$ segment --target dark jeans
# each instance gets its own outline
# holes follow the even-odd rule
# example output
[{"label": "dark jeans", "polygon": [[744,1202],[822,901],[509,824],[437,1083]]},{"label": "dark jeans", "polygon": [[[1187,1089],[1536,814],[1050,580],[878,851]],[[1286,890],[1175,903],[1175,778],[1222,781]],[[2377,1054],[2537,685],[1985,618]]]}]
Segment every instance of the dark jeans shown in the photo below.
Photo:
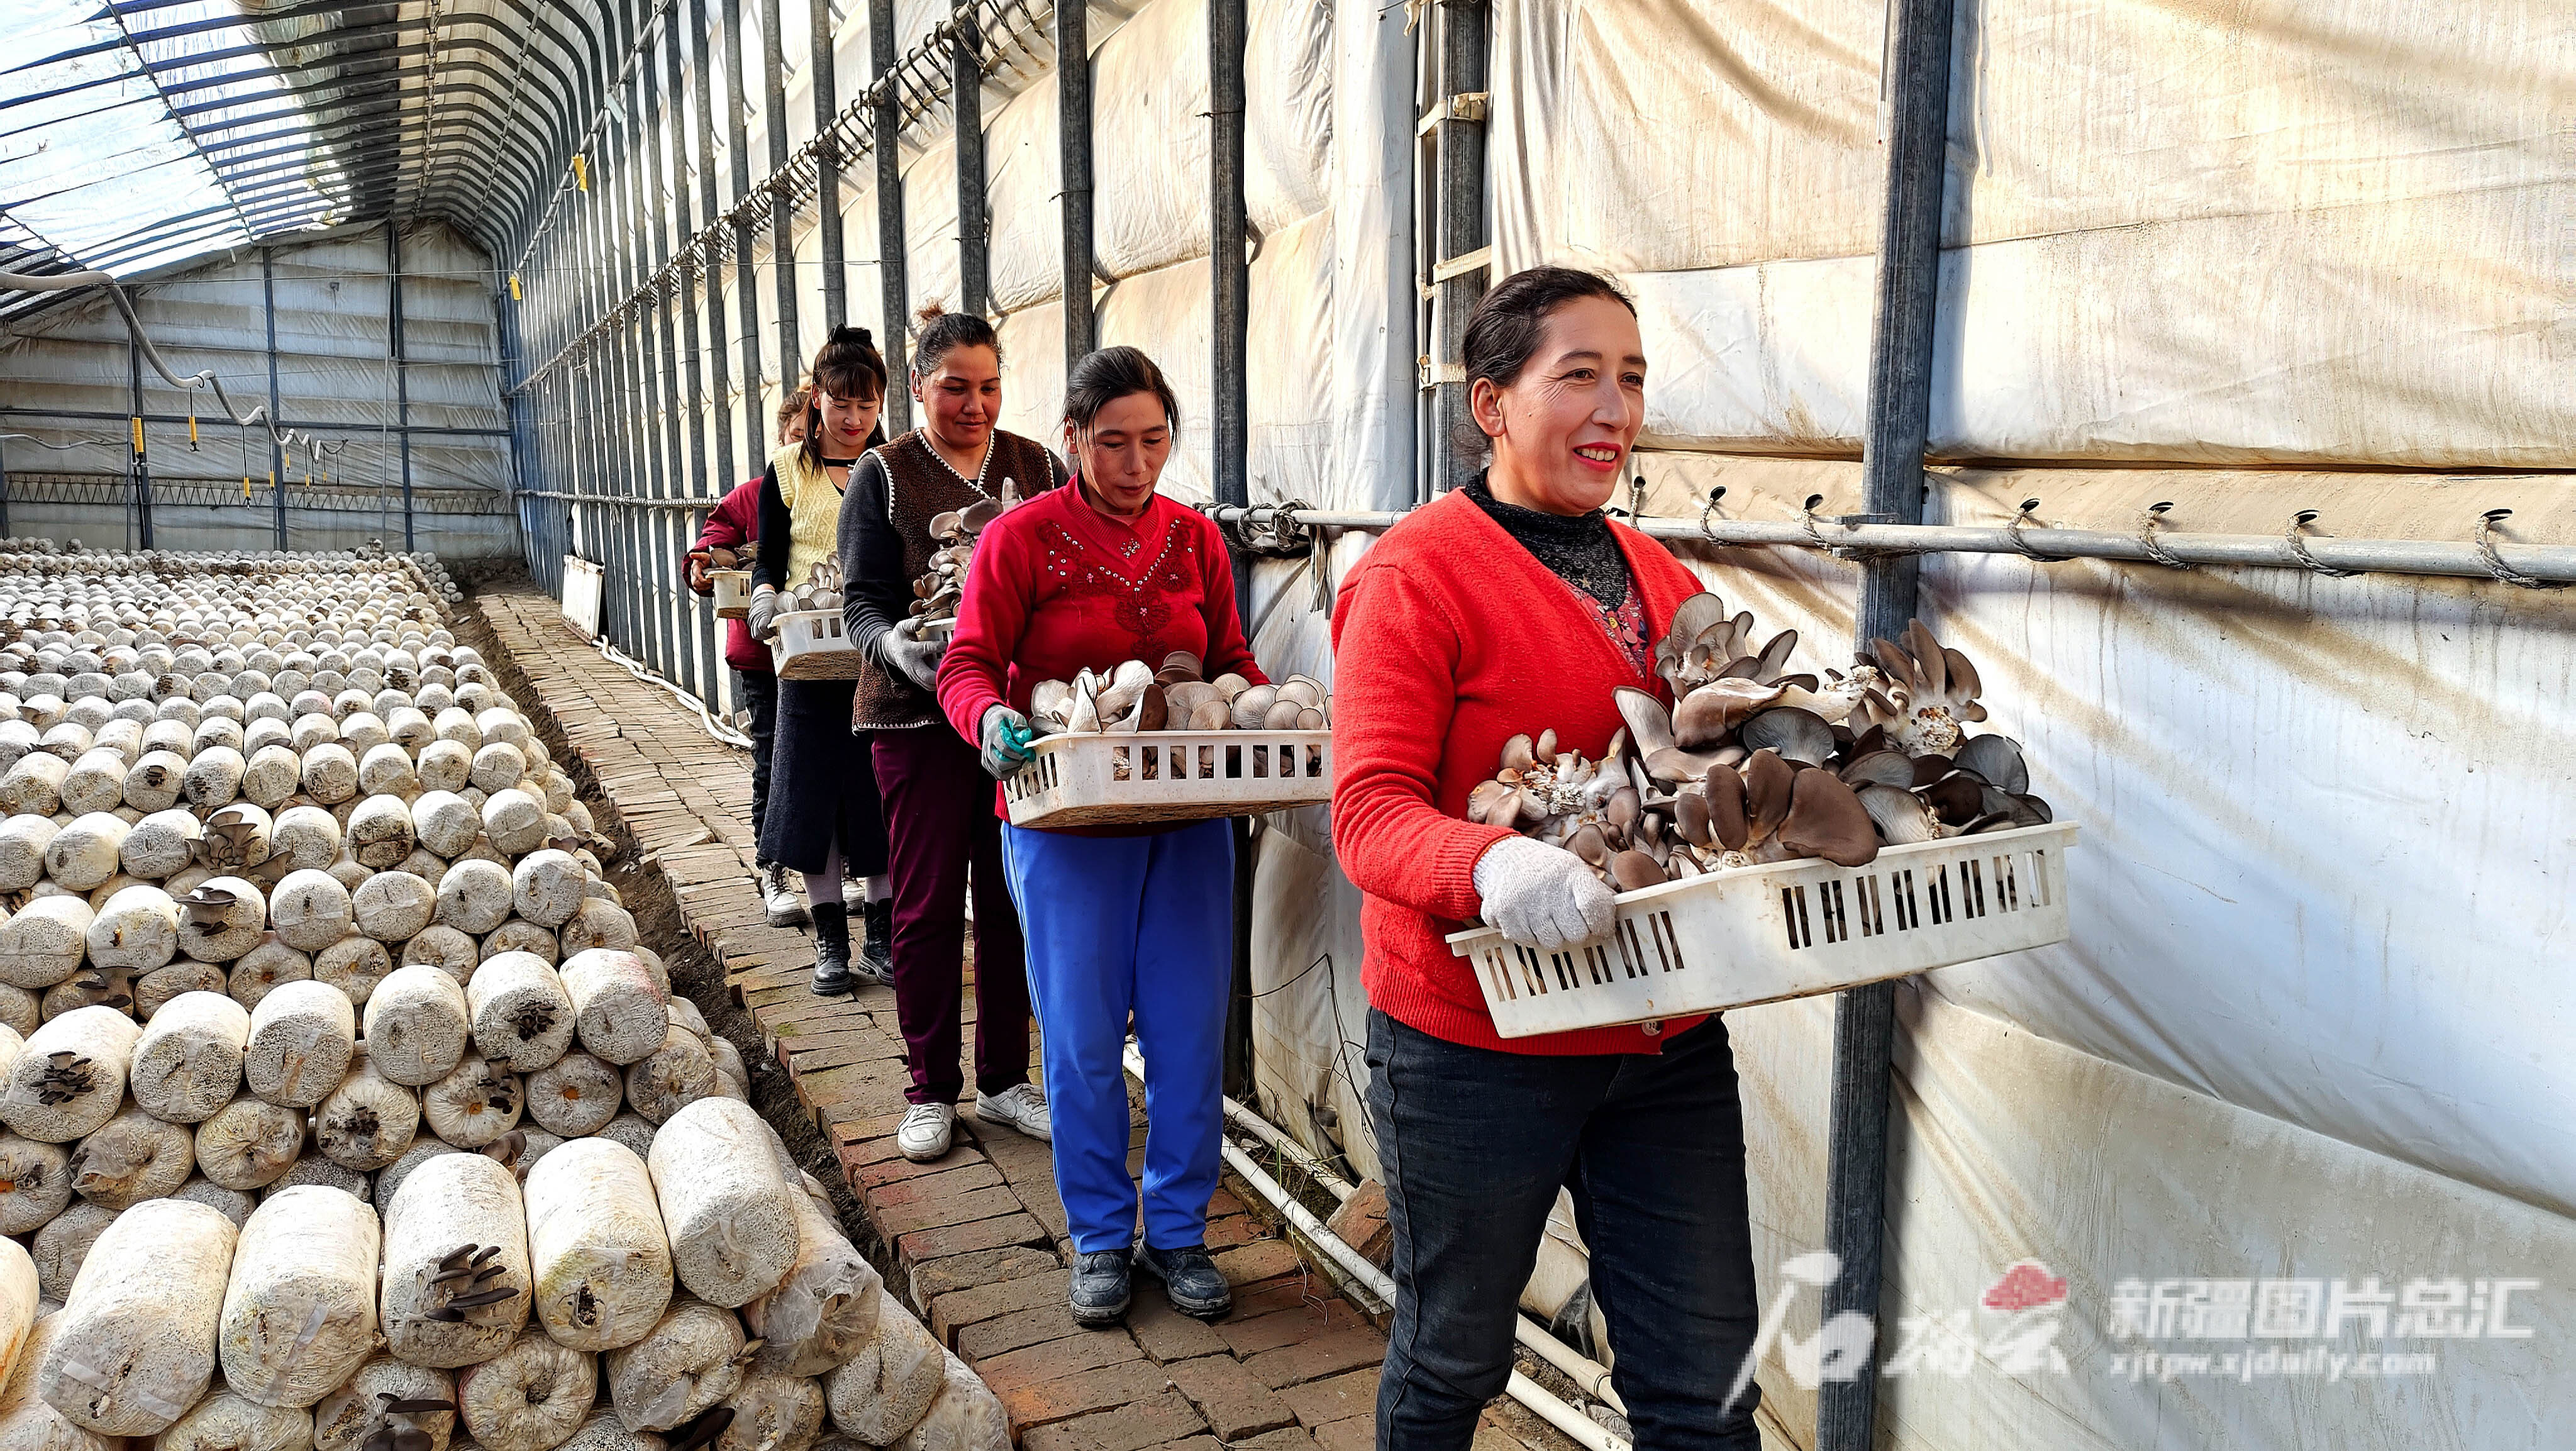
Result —
[{"label": "dark jeans", "polygon": [[955,1103],[964,1090],[960,1062],[965,909],[971,882],[976,930],[976,1077],[979,1090],[995,1094],[1028,1079],[1030,1002],[1021,928],[1007,881],[992,779],[980,768],[978,751],[940,721],[927,726],[872,732],[875,775],[884,803],[893,891],[891,950],[898,1021],[906,1044],[912,1082],[908,1102]]},{"label": "dark jeans", "polygon": [[1368,1097],[1387,1193],[1398,1297],[1375,1410],[1378,1451],[1461,1451],[1471,1443],[1480,1409],[1504,1389],[1511,1369],[1515,1315],[1560,1186],[1570,1189],[1615,1358],[1614,1385],[1627,1406],[1639,1451],[1760,1451],[1753,1416],[1757,1386],[1731,1408],[1723,1403],[1757,1331],[1740,1104],[1729,1039],[1717,1018],[1672,1039],[1660,1055],[1540,1056],[1493,1051],[1440,1040],[1371,1010]]},{"label": "dark jeans", "polygon": [[744,702],[750,713],[750,733],[753,743],[751,826],[755,842],[759,839],[770,784],[772,753],[776,725],[778,681],[773,673],[735,670],[734,677],[737,698]]}]

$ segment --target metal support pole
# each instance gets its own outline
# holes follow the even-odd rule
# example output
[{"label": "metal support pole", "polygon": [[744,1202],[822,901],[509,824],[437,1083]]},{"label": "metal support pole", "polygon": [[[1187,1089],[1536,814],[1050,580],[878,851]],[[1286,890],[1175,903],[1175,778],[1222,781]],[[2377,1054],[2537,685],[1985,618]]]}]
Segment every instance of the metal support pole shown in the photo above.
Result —
[{"label": "metal support pole", "polygon": [[[1246,0],[1210,0],[1208,11],[1210,134],[1213,425],[1212,430],[1213,494],[1218,504],[1248,504],[1248,221],[1245,196],[1245,70],[1247,43]],[[1252,820],[1235,822],[1231,981],[1222,1075],[1228,1093],[1250,1097],[1253,1071],[1251,946],[1255,851],[1258,838]],[[1237,606],[1242,619],[1251,620],[1252,559],[1239,553],[1232,560]]]},{"label": "metal support pole", "polygon": [[951,55],[960,271],[960,311],[979,317],[989,312],[989,233],[986,200],[985,140],[981,107],[981,45],[971,0],[962,0],[952,15]]},{"label": "metal support pole", "polygon": [[273,249],[264,246],[260,249],[268,379],[269,474],[274,512],[274,547],[282,553],[289,548],[282,444],[278,440],[277,423],[281,413],[277,338],[273,275]]},{"label": "metal support pole", "polygon": [[389,294],[389,361],[394,376],[401,493],[403,508],[403,550],[408,553],[417,550],[410,434],[408,430],[408,394],[404,352],[404,330],[399,219],[389,218],[386,223]]},{"label": "metal support pole", "polygon": [[[1864,444],[1864,511],[1892,523],[1921,522],[1945,173],[1953,0],[1899,0],[1890,11],[1888,159]],[[1877,1325],[1881,1291],[1895,986],[1883,982],[1845,992],[1836,1001],[1826,1215],[1827,1248],[1840,1260],[1840,1274],[1824,1291],[1825,1316],[1856,1310]],[[1874,1343],[1851,1380],[1828,1381],[1820,1390],[1816,1451],[1867,1451],[1874,1443],[1878,1349]],[[1856,644],[1898,636],[1917,608],[1918,556],[1902,555],[1865,562],[1856,613]]]},{"label": "metal support pole", "polygon": [[[716,488],[729,488],[740,475],[736,472],[732,428],[730,366],[720,267],[711,258],[704,274],[705,289],[707,394],[713,405],[712,434]],[[711,55],[707,34],[712,15],[708,0],[692,0],[690,33],[692,94],[694,117],[693,155],[698,179],[698,226],[712,226],[721,211],[715,168]],[[701,455],[698,490],[706,493],[708,484]],[[692,395],[697,393],[697,377],[691,379]]]},{"label": "metal support pole", "polygon": [[141,420],[144,411],[140,343],[130,338],[128,344],[132,419],[130,441],[132,446],[131,473],[137,517],[140,549],[150,550],[155,547],[152,511],[151,482]]},{"label": "metal support pole", "polygon": [[[735,222],[735,277],[741,321],[739,342],[742,362],[743,429],[750,471],[759,472],[769,454],[762,396],[763,357],[752,231],[749,221]],[[746,87],[741,41],[740,0],[721,0],[721,26],[727,89],[727,113],[732,202],[737,206],[752,193],[745,115]]]},{"label": "metal support pole", "polygon": [[[635,74],[619,82],[626,118],[619,135],[621,185],[617,189],[626,211],[621,247],[622,267],[616,302],[635,296],[650,273],[647,238],[652,224],[650,192],[649,68],[638,66]],[[629,312],[619,327],[625,341],[629,386],[629,427],[636,463],[620,481],[620,494],[630,498],[652,497],[662,492],[663,468],[654,416],[659,407],[659,377],[652,343],[657,305],[648,300],[640,310]],[[646,514],[626,509],[620,522],[628,613],[623,648],[649,665],[657,664],[654,641],[658,633],[648,572]],[[649,15],[642,0],[630,0],[628,48],[639,48]]]},{"label": "metal support pole", "polygon": [[[823,320],[826,334],[847,321],[844,239],[838,192],[838,157],[828,139],[816,155],[817,181],[818,240],[822,269]],[[817,136],[827,136],[836,120],[839,107],[836,76],[834,23],[831,0],[809,0],[811,91]]]},{"label": "metal support pole", "polygon": [[9,493],[8,474],[5,459],[5,445],[0,443],[0,538],[12,537],[8,512],[8,497]]},{"label": "metal support pole", "polygon": [[[636,67],[643,104],[638,116],[644,137],[645,172],[648,279],[661,276],[670,259],[669,221],[662,202],[666,196],[678,207],[685,237],[686,202],[678,186],[663,187],[667,108],[650,51]],[[686,453],[680,425],[683,411],[674,313],[680,306],[681,293],[655,290],[650,303],[654,330],[656,396],[662,416],[658,466],[654,479],[655,497],[668,498],[680,493]],[[695,614],[671,573],[679,556],[668,515],[656,517],[648,530],[644,576],[652,583],[654,631],[662,652],[656,667],[694,692],[697,678],[693,654],[682,647],[686,618]],[[666,13],[659,44],[676,56],[676,32]],[[669,160],[676,174],[675,154]]]},{"label": "metal support pole", "polygon": [[[786,194],[774,188],[771,201],[772,243],[777,316],[779,370],[782,392],[792,392],[803,375],[803,357],[799,337],[798,295],[794,241],[794,208]],[[780,0],[760,0],[769,163],[773,176],[786,168],[791,151],[787,135],[787,113],[783,74]]]},{"label": "metal support pole", "polygon": [[[895,70],[898,61],[895,0],[870,0],[870,35],[872,51],[873,141],[877,180],[879,266],[886,332],[879,343],[891,374],[905,374],[910,352],[907,327],[910,314],[899,132],[901,117]],[[890,438],[911,430],[909,392],[903,377],[894,377],[883,406],[883,427]]]},{"label": "metal support pole", "polygon": [[[1211,240],[1213,422],[1212,426],[1213,494],[1218,504],[1248,504],[1248,305],[1247,214],[1245,196],[1245,63],[1247,36],[1245,0],[1211,0],[1208,12],[1210,54]],[[1236,559],[1238,605],[1249,619],[1249,562]]]},{"label": "metal support pole", "polygon": [[1055,6],[1054,33],[1059,110],[1063,273],[1063,326],[1067,375],[1079,360],[1097,346],[1091,292],[1095,264],[1092,169],[1093,123],[1086,5],[1066,3]]},{"label": "metal support pole", "polygon": [[[1437,127],[1438,184],[1435,273],[1486,246],[1484,194],[1489,0],[1443,0],[1439,8],[1441,80],[1437,101],[1442,118]],[[1465,484],[1475,473],[1473,461],[1460,455],[1452,439],[1472,428],[1463,369],[1464,340],[1469,319],[1487,287],[1484,269],[1476,267],[1438,281],[1436,347],[1433,357],[1435,489],[1443,491]]]},{"label": "metal support pole", "polygon": [[[696,499],[710,498],[704,357],[697,266],[694,261],[678,269],[676,303],[681,321],[679,346],[681,407],[674,410],[674,428],[686,428],[686,483],[673,479],[674,492]],[[678,235],[693,239],[712,219],[712,204],[694,209],[684,174],[693,168],[699,174],[699,201],[709,203],[711,178],[693,145],[705,139],[707,122],[702,95],[699,99],[694,130],[682,133],[684,102],[683,45],[677,28],[688,9],[674,7],[674,31],[665,52],[665,91],[671,101],[672,198]],[[702,700],[717,702],[720,675],[714,655],[711,614],[687,594],[678,593],[686,641],[687,676]],[[694,538],[685,519],[675,542],[684,546]],[[720,326],[714,352],[721,357],[722,343]],[[724,430],[720,415],[715,430],[720,438]]]}]

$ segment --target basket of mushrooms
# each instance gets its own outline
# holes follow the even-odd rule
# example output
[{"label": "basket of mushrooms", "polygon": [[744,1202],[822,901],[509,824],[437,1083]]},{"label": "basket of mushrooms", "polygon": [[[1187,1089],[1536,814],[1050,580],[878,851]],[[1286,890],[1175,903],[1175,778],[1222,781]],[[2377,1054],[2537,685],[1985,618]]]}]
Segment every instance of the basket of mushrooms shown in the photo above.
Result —
[{"label": "basket of mushrooms", "polygon": [[806,580],[789,591],[776,618],[772,647],[778,678],[791,680],[856,679],[862,670],[863,654],[848,638],[843,611],[843,577],[837,556],[827,556],[813,565]]},{"label": "basket of mushrooms", "polygon": [[925,572],[913,582],[914,599],[909,613],[920,622],[917,629],[919,639],[946,639],[956,628],[956,615],[976,543],[983,531],[1004,514],[1024,501],[1015,480],[1005,479],[998,498],[976,501],[963,510],[944,512],[930,519],[927,530],[938,546]]},{"label": "basket of mushrooms", "polygon": [[1326,802],[1333,782],[1328,691],[1313,678],[1295,674],[1274,685],[1252,685],[1233,673],[1204,681],[1199,657],[1176,651],[1155,668],[1131,659],[1103,676],[1086,670],[1071,681],[1042,681],[1033,692],[1029,717],[1035,736],[1032,762],[1003,787],[1013,825],[1045,828],[1191,820],[1255,814]]},{"label": "basket of mushrooms", "polygon": [[712,586],[716,617],[720,619],[747,618],[751,591],[750,570],[743,563],[737,551],[722,546],[710,549],[710,566],[706,574]]},{"label": "basket of mushrooms", "polygon": [[1986,717],[1974,664],[1915,621],[1900,641],[1877,640],[1850,672],[1791,673],[1792,630],[1755,645],[1753,618],[1704,593],[1682,605],[1653,662],[1678,702],[1670,711],[1645,690],[1618,692],[1624,727],[1597,761],[1561,747],[1552,732],[1507,742],[1495,776],[1471,794],[1469,816],[1574,852],[1619,894],[1610,934],[1551,952],[1512,943],[1490,927],[1451,935],[1452,951],[1469,959],[1502,1037],[1659,1020],[1826,992],[2060,941],[2069,934],[2065,856],[2078,834],[2033,793],[2019,744],[2003,734],[1971,732]]}]

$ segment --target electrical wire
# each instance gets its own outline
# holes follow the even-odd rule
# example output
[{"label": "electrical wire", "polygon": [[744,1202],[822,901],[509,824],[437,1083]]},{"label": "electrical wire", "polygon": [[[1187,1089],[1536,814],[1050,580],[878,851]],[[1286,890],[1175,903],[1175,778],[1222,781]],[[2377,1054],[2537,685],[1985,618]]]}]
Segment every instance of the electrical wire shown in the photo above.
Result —
[{"label": "electrical wire", "polygon": [[93,287],[104,290],[118,309],[134,347],[168,385],[194,394],[199,390],[211,391],[227,420],[244,428],[257,424],[265,428],[273,446],[282,449],[301,443],[308,454],[308,480],[314,463],[345,451],[347,442],[324,440],[301,430],[276,427],[264,402],[245,413],[238,413],[218,377],[211,369],[184,377],[177,373],[145,332],[126,289],[107,272],[90,270],[50,274],[0,273],[0,291],[59,291]]}]

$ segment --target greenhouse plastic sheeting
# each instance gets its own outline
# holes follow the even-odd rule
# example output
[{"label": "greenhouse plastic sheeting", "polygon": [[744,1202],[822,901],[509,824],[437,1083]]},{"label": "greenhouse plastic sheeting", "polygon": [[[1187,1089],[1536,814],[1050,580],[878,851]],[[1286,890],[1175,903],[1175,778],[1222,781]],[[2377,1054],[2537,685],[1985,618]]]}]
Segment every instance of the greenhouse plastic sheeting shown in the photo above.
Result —
[{"label": "greenhouse plastic sheeting", "polygon": [[[1954,53],[1948,221],[1931,436],[1939,454],[2040,459],[2524,467],[2576,464],[2576,396],[2555,382],[2576,345],[2564,195],[2576,177],[2563,108],[2576,87],[2576,18],[2548,0],[2428,7],[2383,0],[2322,10],[2278,1],[2220,12],[2181,0],[1962,7]],[[1715,329],[1698,373],[1657,378],[1656,437],[1680,446],[1739,447],[1769,435],[1799,447],[1856,447],[1880,178],[1876,73],[1882,9],[1875,1],[1646,7],[1538,0],[1497,10],[1492,199],[1501,271],[1556,258],[1619,270],[1679,324],[1764,317],[1759,347]]]},{"label": "greenhouse plastic sheeting", "polygon": [[[2558,1046],[2576,1029],[2576,988],[2552,970],[2576,848],[2560,825],[2576,813],[2564,601],[2469,581],[2364,579],[1939,555],[1925,566],[1925,618],[1979,664],[1994,727],[2027,743],[2037,791],[2086,834],[2069,860],[2075,931],[2066,945],[1936,972],[1905,985],[1889,1190],[1888,1352],[1914,1333],[1920,1363],[1885,1383],[1883,1423],[1897,1448],[1948,1448],[1970,1432],[1994,1444],[2163,1448],[2418,1444],[2429,1427],[2459,1446],[2517,1446],[2576,1411],[2553,1347],[2576,1328],[2564,1289],[2576,1275],[2576,1072]],[[2514,538],[2576,540],[2568,478],[2150,470],[1945,472],[1928,508],[1934,522],[2000,524],[2034,494],[2048,523],[2127,530],[2148,502],[2173,501],[2172,528],[2269,534],[2297,507],[2322,506],[2333,533],[2461,538],[2484,508],[2513,507]],[[2436,1352],[2438,1373],[2377,1378],[2185,1376],[2161,1388],[2129,1384],[2112,1358],[2133,1349],[2225,1352],[2227,1344],[2117,1340],[2120,1280],[2313,1280],[2396,1297],[2412,1282],[2527,1280],[2510,1319],[2532,1338],[2250,1340],[2241,1349]],[[1298,812],[1259,838],[1254,1018],[1263,1104],[1302,1137],[1375,1167],[1360,1100],[1365,1023],[1355,898]],[[1822,998],[1729,1013],[1746,1108],[1757,1265],[1766,1306],[1787,1294],[1791,1336],[1816,1332],[1817,1293],[1781,1279],[1782,1264],[1822,1247],[1833,1006]],[[1854,573],[1807,551],[1681,547],[1696,572],[1764,629],[1798,628],[1804,662],[1843,664]],[[1809,494],[1830,514],[1857,507],[1858,467],[1844,462],[1646,454],[1649,514],[1683,515],[1722,482],[1728,515],[1791,519]],[[2067,1365],[2008,1375],[1992,1353],[2009,1322],[1979,1300],[2011,1264],[2030,1257],[2069,1282],[2053,1345]],[[1322,662],[1315,616],[1293,595],[1259,634],[1264,661],[1309,671]],[[1775,1349],[1762,1380],[1799,1444],[1812,1444],[1813,1393],[1794,1386]],[[1262,565],[1256,610],[1297,565]]]},{"label": "greenhouse plastic sheeting", "polygon": [[[346,548],[376,536],[401,541],[401,467],[394,369],[389,357],[387,251],[381,226],[271,249],[281,417],[345,448],[323,460],[319,493],[305,490],[315,471],[301,451],[287,458],[289,538],[297,547]],[[481,253],[444,226],[410,224],[403,233],[404,383],[415,428],[503,429],[492,271]],[[165,547],[265,547],[274,537],[266,435],[224,420],[211,393],[173,389],[147,366],[141,371],[144,412],[200,420],[193,449],[184,422],[146,424],[147,458],[157,491],[155,542]],[[153,341],[183,376],[211,368],[244,411],[267,402],[268,366],[260,258],[250,252],[133,284],[135,307]],[[132,362],[125,324],[103,295],[34,317],[0,347],[11,408],[77,410],[123,416],[133,408]],[[461,558],[506,554],[515,545],[504,501],[512,465],[506,436],[420,432],[412,437],[410,461],[419,545]],[[96,543],[97,501],[43,502],[55,481],[121,490],[131,453],[122,422],[11,412],[6,426],[71,449],[9,443],[12,527]],[[208,484],[224,486],[225,503],[192,505]],[[255,485],[246,503],[234,492],[247,472]]]}]

